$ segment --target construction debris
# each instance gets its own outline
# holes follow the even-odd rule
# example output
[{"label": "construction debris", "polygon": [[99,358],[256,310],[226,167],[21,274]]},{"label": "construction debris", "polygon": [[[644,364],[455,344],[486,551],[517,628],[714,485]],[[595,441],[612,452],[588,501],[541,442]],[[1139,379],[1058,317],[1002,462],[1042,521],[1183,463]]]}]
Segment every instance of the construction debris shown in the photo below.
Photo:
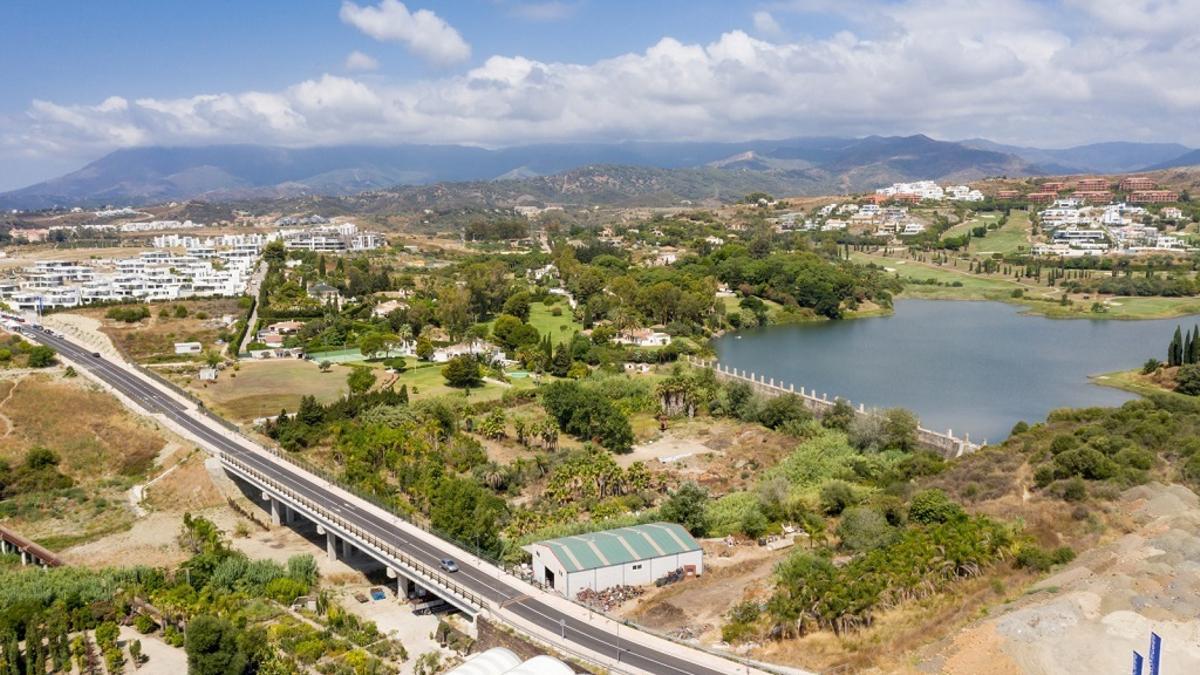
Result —
[{"label": "construction debris", "polygon": [[598,610],[607,612],[631,599],[644,595],[645,590],[641,587],[618,585],[598,592],[591,589],[583,589],[577,595],[577,600],[582,603]]}]

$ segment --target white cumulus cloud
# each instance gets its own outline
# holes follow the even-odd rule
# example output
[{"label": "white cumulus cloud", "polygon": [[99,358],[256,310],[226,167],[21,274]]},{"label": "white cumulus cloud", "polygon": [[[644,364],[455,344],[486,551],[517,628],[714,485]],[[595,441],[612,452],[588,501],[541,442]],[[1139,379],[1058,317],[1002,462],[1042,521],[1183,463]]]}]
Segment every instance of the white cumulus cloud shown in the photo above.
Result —
[{"label": "white cumulus cloud", "polygon": [[768,36],[777,36],[782,34],[782,29],[773,15],[770,12],[763,10],[753,12],[752,18],[755,29],[758,33]]},{"label": "white cumulus cloud", "polygon": [[345,69],[351,71],[373,71],[379,68],[379,61],[373,57],[358,50],[354,50],[347,55],[344,64]]},{"label": "white cumulus cloud", "polygon": [[[881,1],[868,8],[872,20],[825,37],[767,40],[733,30],[708,43],[687,43],[667,36],[643,50],[586,63],[547,62],[516,55],[496,55],[464,73],[400,82],[324,74],[282,89],[129,100],[116,95],[98,103],[34,101],[21,119],[0,123],[0,150],[11,149],[14,156],[71,154],[82,157],[129,145],[247,142],[298,146],[351,142],[371,143],[440,142],[498,145],[543,141],[639,139],[681,140],[803,136],[927,133],[942,138],[988,137],[999,141],[1056,146],[1102,140],[1172,140],[1200,146],[1200,79],[1194,66],[1200,36],[1186,32],[1172,39],[1154,31],[1153,21],[1131,20],[1117,30],[1082,9],[1060,6],[1052,22],[1038,0]],[[410,23],[416,15],[390,0],[375,7],[351,10],[392,15],[397,5]],[[398,36],[401,30],[365,20],[379,36]]]},{"label": "white cumulus cloud", "polygon": [[449,65],[467,60],[470,56],[470,47],[456,29],[432,11],[425,9],[411,11],[400,0],[383,0],[376,6],[361,6],[347,0],[342,3],[339,15],[341,20],[376,40],[402,43],[414,54],[437,65]]}]

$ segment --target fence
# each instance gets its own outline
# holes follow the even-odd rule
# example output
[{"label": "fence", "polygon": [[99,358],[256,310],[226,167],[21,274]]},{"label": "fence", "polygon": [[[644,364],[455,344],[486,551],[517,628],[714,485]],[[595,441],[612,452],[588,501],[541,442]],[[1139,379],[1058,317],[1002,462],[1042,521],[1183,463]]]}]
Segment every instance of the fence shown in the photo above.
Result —
[{"label": "fence", "polygon": [[[430,579],[484,610],[489,607],[479,596],[447,579],[442,575],[362,530],[346,523],[318,505],[286,488],[227,453],[221,452],[219,457],[240,472],[257,480],[283,495],[367,542],[378,551],[394,557]],[[251,441],[255,446],[309,474],[336,486],[380,508],[403,521],[468,551],[480,559],[486,561],[510,575],[514,575],[514,569],[489,553],[438,530],[422,520],[399,511],[394,504],[390,504],[374,495],[336,477],[324,469],[275,445]],[[567,600],[594,613],[649,635],[761,671],[778,672],[769,665],[695,643],[688,642],[629,620],[613,616],[581,603],[574,597]],[[134,363],[137,370],[197,404],[201,413],[243,439],[242,431],[238,426],[207,410],[196,396],[153,371]],[[585,654],[556,643],[556,648],[591,661]]]},{"label": "fence", "polygon": [[301,506],[310,511],[312,515],[320,517],[358,539],[358,544],[366,544],[374,548],[376,552],[408,567],[431,584],[445,589],[481,609],[488,607],[484,599],[441,574],[435,571],[373,535],[345,521],[311,500],[293,491],[232,456],[226,453],[221,453],[221,459],[247,477],[252,479],[296,505]]},{"label": "fence", "polygon": [[[776,382],[774,378],[759,376],[754,373],[726,367],[715,361],[708,361],[689,356],[686,361],[692,366],[711,370],[719,380],[742,382],[752,387],[757,393],[768,396],[793,395],[798,396],[815,416],[819,417],[833,409],[839,398],[830,399],[827,393],[819,394],[814,390],[807,390],[802,386],[797,390],[794,384],[785,385],[782,381]],[[969,434],[961,439],[953,435],[952,429],[942,433],[927,429],[918,425],[917,440],[919,444],[948,458],[956,457],[973,452],[982,446],[970,441]],[[849,404],[858,415],[877,415],[878,411],[868,408],[860,402],[856,409],[848,399],[840,399]]]},{"label": "fence", "polygon": [[64,561],[52,552],[33,541],[28,539],[9,529],[0,526],[0,553],[10,553],[9,548],[12,547],[12,552],[21,554],[23,564],[27,564],[27,557],[31,557],[49,567],[56,567],[64,565]]}]

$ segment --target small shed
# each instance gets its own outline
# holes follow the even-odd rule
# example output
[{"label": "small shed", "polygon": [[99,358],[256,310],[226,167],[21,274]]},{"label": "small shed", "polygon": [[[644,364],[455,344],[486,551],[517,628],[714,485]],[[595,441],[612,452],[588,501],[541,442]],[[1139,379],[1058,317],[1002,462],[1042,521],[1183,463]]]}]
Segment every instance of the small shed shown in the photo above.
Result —
[{"label": "small shed", "polygon": [[574,597],[584,589],[599,591],[622,585],[646,585],[679,569],[696,576],[703,573],[703,552],[698,542],[679,524],[658,522],[536,542],[525,547],[532,557],[534,580],[568,597]]},{"label": "small shed", "polygon": [[174,343],[175,354],[179,355],[186,354],[199,354],[202,350],[202,344],[199,342],[180,342],[178,343]]}]

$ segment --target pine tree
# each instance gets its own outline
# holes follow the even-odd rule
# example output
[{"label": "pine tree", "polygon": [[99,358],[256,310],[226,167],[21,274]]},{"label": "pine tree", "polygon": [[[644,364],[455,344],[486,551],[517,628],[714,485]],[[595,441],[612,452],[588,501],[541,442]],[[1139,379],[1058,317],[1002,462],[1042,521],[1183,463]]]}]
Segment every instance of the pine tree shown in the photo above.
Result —
[{"label": "pine tree", "polygon": [[1188,356],[1187,362],[1193,364],[1200,363],[1200,325],[1196,325],[1193,330],[1190,348]]}]

